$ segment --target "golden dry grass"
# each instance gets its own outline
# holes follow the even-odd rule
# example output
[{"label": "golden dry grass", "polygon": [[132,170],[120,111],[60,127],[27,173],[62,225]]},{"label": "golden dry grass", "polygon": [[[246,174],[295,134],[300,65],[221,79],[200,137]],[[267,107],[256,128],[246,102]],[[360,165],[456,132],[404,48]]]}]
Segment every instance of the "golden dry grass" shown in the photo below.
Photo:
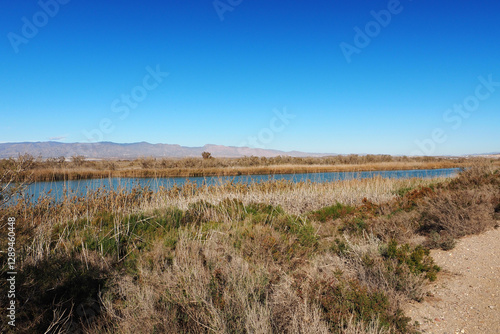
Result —
[{"label": "golden dry grass", "polygon": [[61,169],[38,167],[32,171],[33,180],[38,181],[74,180],[83,179],[117,177],[148,178],[179,177],[229,176],[246,175],[264,175],[335,172],[362,171],[395,170],[432,169],[464,167],[464,164],[451,161],[444,161],[440,162],[388,162],[363,164],[329,165],[291,165],[257,166],[220,167],[188,168],[162,168],[161,166],[156,168],[132,168],[124,166],[119,169],[109,170],[103,170],[96,167],[61,168]]}]

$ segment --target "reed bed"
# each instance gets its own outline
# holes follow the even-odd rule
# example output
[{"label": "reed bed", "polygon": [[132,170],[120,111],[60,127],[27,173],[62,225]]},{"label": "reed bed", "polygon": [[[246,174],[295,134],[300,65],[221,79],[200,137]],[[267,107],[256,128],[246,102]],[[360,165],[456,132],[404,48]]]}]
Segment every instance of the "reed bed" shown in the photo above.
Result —
[{"label": "reed bed", "polygon": [[399,189],[412,188],[428,185],[446,180],[446,178],[429,178],[391,179],[378,176],[368,179],[356,179],[322,183],[309,182],[277,181],[270,181],[259,183],[253,183],[248,185],[224,181],[221,185],[197,187],[193,184],[187,184],[180,188],[176,187],[172,189],[161,189],[138,210],[149,211],[167,206],[173,206],[185,210],[193,203],[203,201],[216,205],[228,199],[241,201],[245,205],[252,203],[265,203],[270,205],[282,207],[289,214],[301,214],[337,203],[348,205],[360,205],[364,198],[375,203],[381,203],[391,200],[396,196]]},{"label": "reed bed", "polygon": [[442,162],[393,162],[362,164],[330,165],[286,165],[262,166],[210,167],[180,167],[164,168],[160,165],[156,167],[138,168],[132,168],[124,166],[119,169],[115,169],[101,170],[96,167],[60,168],[50,168],[38,167],[32,171],[31,176],[35,181],[49,181],[72,180],[115,177],[148,178],[179,177],[198,177],[221,176],[254,175],[266,175],[312,173],[339,172],[360,171],[395,170],[432,169],[463,167],[466,164],[449,161],[444,161]]},{"label": "reed bed", "polygon": [[430,169],[462,167],[482,161],[488,161],[500,167],[500,160],[491,158],[462,158],[422,157],[397,157],[386,155],[371,155],[361,156],[357,155],[301,158],[285,156],[272,157],[212,158],[205,159],[201,158],[160,158],[144,157],[133,160],[89,160],[82,156],[77,156],[67,160],[63,157],[43,159],[25,155],[20,157],[0,160],[0,175],[5,171],[10,169],[20,159],[30,162],[30,168],[17,176],[21,179],[29,179],[35,181],[53,181],[116,177],[137,177],[141,178],[158,177],[230,176],[243,175],[286,174],[355,171]]}]

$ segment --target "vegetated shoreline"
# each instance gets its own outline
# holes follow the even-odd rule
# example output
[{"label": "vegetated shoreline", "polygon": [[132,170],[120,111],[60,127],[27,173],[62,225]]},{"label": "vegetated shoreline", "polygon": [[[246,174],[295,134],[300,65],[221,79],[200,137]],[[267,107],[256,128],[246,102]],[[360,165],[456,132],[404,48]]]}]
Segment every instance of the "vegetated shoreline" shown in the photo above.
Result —
[{"label": "vegetated shoreline", "polygon": [[0,174],[13,168],[21,162],[25,167],[21,173],[16,174],[17,181],[58,181],[107,178],[114,177],[147,178],[233,176],[244,175],[265,175],[337,172],[351,172],[451,168],[464,167],[480,161],[487,162],[500,167],[500,159],[475,157],[471,158],[459,157],[455,158],[441,157],[415,157],[380,155],[356,155],[316,157],[294,157],[286,156],[268,157],[212,158],[208,152],[204,152],[204,157],[166,158],[143,157],[132,160],[89,160],[82,156],[52,158],[42,159],[27,154],[14,158],[0,160]]},{"label": "vegetated shoreline", "polygon": [[216,167],[194,168],[126,168],[118,170],[100,170],[90,167],[85,167],[74,169],[52,169],[46,168],[34,169],[32,172],[32,181],[59,181],[74,180],[107,178],[111,177],[132,178],[163,178],[186,177],[238,176],[243,175],[272,175],[291,174],[312,173],[345,172],[381,171],[402,170],[411,170],[434,169],[457,168],[464,167],[468,164],[463,163],[449,162],[418,162],[414,163],[400,162],[392,162],[388,163],[378,163],[347,165],[284,165],[241,167]]},{"label": "vegetated shoreline", "polygon": [[[401,305],[409,300],[421,301],[425,296],[427,283],[439,277],[439,270],[429,253],[429,248],[453,249],[456,238],[481,232],[493,227],[500,212],[500,170],[490,165],[468,168],[454,178],[422,179],[388,179],[380,177],[324,183],[296,183],[281,180],[249,185],[226,183],[215,186],[198,186],[190,184],[154,192],[141,188],[128,192],[105,189],[90,191],[85,197],[68,197],[58,203],[47,197],[34,204],[22,201],[12,206],[0,206],[0,222],[5,217],[16,217],[16,246],[20,273],[16,280],[19,304],[23,306],[18,318],[18,329],[45,332],[48,328],[63,332],[82,331],[88,333],[210,332],[311,333],[358,333],[362,334],[415,333],[418,328],[401,310]],[[0,252],[0,263],[4,269],[8,256]],[[0,308],[6,305],[6,296],[0,296]],[[6,242],[7,234],[1,233],[0,242]]]}]

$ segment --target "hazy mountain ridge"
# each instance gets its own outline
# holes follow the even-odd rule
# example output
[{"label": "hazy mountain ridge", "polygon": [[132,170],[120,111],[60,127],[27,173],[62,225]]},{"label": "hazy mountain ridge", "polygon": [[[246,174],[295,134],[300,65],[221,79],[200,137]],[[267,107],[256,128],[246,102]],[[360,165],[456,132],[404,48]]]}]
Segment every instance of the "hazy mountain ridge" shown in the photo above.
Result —
[{"label": "hazy mountain ridge", "polygon": [[200,157],[202,152],[207,151],[211,153],[213,157],[231,157],[256,156],[272,157],[282,155],[286,155],[295,157],[320,156],[333,155],[331,154],[307,153],[306,152],[294,151],[287,152],[278,150],[257,148],[227,146],[221,145],[208,144],[201,147],[189,147],[176,144],[153,144],[145,142],[129,143],[100,142],[96,143],[63,143],[52,141],[45,142],[29,142],[7,143],[0,143],[0,158],[4,158],[15,157],[19,154],[23,154],[27,153],[38,157],[47,158],[64,156],[69,157],[77,155],[81,155],[91,159],[130,159],[150,156],[160,158],[165,157]]}]

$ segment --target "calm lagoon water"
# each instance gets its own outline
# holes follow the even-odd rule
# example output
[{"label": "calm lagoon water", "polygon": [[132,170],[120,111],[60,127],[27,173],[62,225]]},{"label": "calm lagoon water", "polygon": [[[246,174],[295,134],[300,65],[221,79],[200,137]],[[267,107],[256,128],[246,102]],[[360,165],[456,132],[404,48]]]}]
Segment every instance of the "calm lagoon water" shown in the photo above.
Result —
[{"label": "calm lagoon water", "polygon": [[413,170],[377,171],[312,173],[296,174],[260,175],[250,175],[215,177],[164,178],[116,178],[63,181],[45,182],[37,182],[28,186],[26,190],[26,194],[33,199],[37,199],[41,195],[47,194],[55,199],[59,199],[63,194],[65,190],[72,194],[83,196],[90,190],[95,190],[100,187],[129,190],[137,186],[144,187],[148,187],[153,191],[161,187],[169,188],[175,185],[181,186],[187,182],[191,182],[200,185],[215,185],[230,181],[237,183],[243,183],[247,184],[272,180],[288,180],[294,182],[329,182],[341,180],[371,178],[375,176],[380,176],[386,178],[410,178],[417,177],[421,178],[444,177],[449,177],[454,176],[459,172],[459,168],[450,168],[448,169]]}]

